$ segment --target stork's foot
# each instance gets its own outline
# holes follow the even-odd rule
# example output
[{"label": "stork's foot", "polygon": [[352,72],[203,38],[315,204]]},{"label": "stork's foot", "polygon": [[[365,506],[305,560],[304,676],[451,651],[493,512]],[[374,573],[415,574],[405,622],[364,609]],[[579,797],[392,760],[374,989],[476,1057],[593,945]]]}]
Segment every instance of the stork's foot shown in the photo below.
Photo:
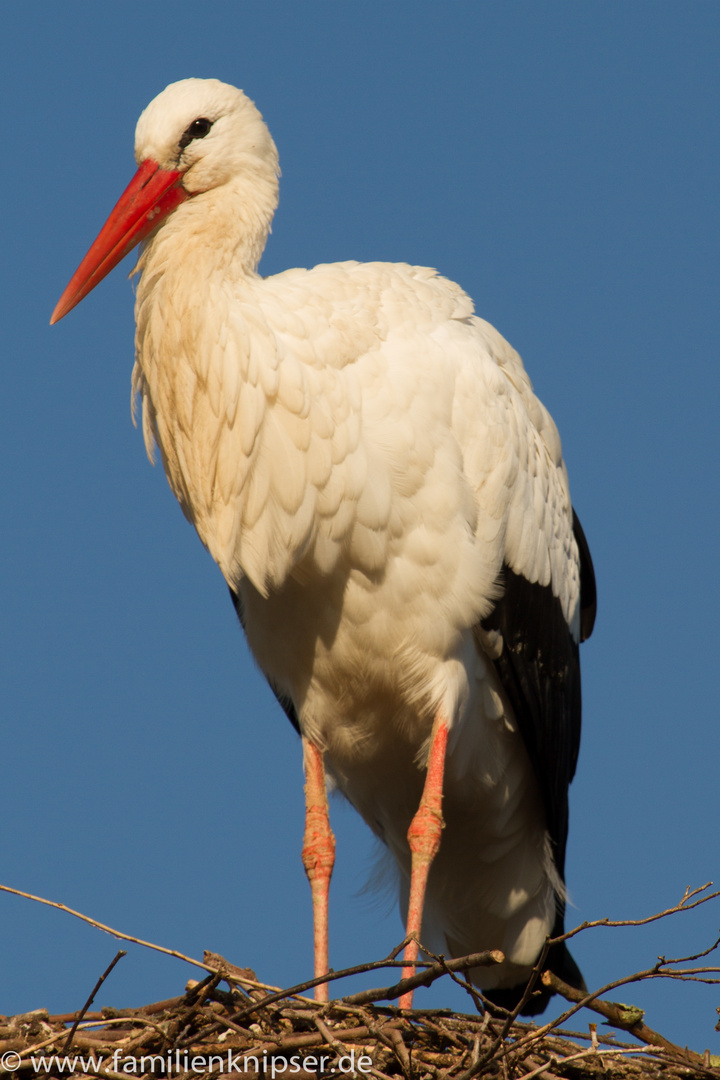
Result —
[{"label": "stork's foot", "polygon": [[[412,856],[410,893],[406,929],[406,935],[411,939],[406,946],[403,958],[405,965],[402,972],[403,979],[415,973],[418,954],[425,894],[430,866],[439,848],[443,824],[442,809],[442,797],[444,769],[448,735],[448,726],[438,715],[435,720],[429,753],[427,773],[420,805],[408,829],[408,841]],[[412,1008],[413,991],[400,996],[399,1003],[400,1008]]]},{"label": "stork's foot", "polygon": [[[302,857],[312,894],[314,937],[314,974],[316,978],[328,973],[329,966],[328,925],[328,901],[330,881],[335,860],[335,839],[330,827],[323,753],[307,739],[303,738],[306,779],[305,787],[306,819]],[[322,983],[315,986],[315,999],[323,1002],[328,1000],[328,983]]]}]

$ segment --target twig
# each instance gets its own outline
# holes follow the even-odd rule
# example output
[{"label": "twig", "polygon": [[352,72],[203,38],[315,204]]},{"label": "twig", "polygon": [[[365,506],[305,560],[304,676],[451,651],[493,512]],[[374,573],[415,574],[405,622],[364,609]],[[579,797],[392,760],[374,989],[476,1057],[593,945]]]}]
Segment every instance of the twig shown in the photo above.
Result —
[{"label": "twig", "polygon": [[[217,968],[186,955],[176,950],[171,949],[149,942],[119,931],[61,903],[44,898],[4,885],[0,884],[0,891],[19,896],[47,906],[55,908],[73,916],[90,925],[120,940],[127,941],[178,959],[215,975]],[[242,980],[260,989],[274,991],[280,989],[250,980]]]},{"label": "twig", "polygon": [[[462,977],[455,968],[451,961],[447,961],[444,955],[439,955],[434,953],[423,945],[423,951],[437,964],[441,966],[444,973],[448,974],[453,982],[462,988],[470,997],[477,1012],[488,1015],[483,996],[467,979]],[[467,963],[468,958],[461,958]]]},{"label": "twig", "polygon": [[385,1036],[391,1047],[406,1077],[410,1080],[412,1070],[411,1066],[409,1053],[404,1041],[401,1033],[396,1027],[388,1026],[384,1031],[380,1032],[381,1037]]},{"label": "twig", "polygon": [[314,1023],[326,1044],[343,1054],[346,1048],[343,1043],[339,1041],[338,1037],[330,1031],[320,1016],[314,1016]]},{"label": "twig", "polygon": [[680,1047],[665,1038],[643,1023],[642,1018],[644,1014],[641,1010],[633,1010],[621,1004],[597,999],[597,994],[605,992],[601,990],[589,995],[570,986],[560,979],[553,972],[547,971],[542,974],[542,982],[567,1000],[577,1005],[589,1008],[606,1018],[614,1026],[629,1032],[646,1044],[659,1047],[684,1060],[689,1061],[696,1066],[702,1066],[703,1062],[701,1056],[688,1049]]},{"label": "twig", "polygon": [[421,986],[428,986],[444,974],[480,966],[492,966],[503,962],[505,956],[498,950],[492,950],[449,960],[441,959],[425,969],[388,987],[367,990],[342,998],[344,1004],[367,1004],[383,1000],[392,1000],[411,990]]},{"label": "twig", "polygon": [[494,1040],[476,1064],[462,1074],[458,1080],[469,1080],[475,1075],[494,1057],[498,1050],[504,1043],[509,1032],[529,998],[543,969],[550,947],[549,939],[546,940],[522,996],[512,1011],[508,1012],[501,1029],[495,1036]]},{"label": "twig", "polygon": [[[634,920],[611,920],[606,918],[597,920],[583,922],[571,930],[549,940],[550,945],[560,944],[568,940],[584,930],[599,927],[633,927],[645,925],[674,914],[691,910],[720,896],[720,890],[703,897],[699,895],[712,886],[713,882],[708,882],[704,885],[692,890],[688,887],[681,901],[675,906],[645,918]],[[691,903],[686,902],[694,897],[700,897]]]},{"label": "twig", "polygon": [[128,954],[126,950],[119,950],[104,972],[98,980],[85,1004],[77,1015],[61,1053],[67,1053],[80,1023],[87,1012],[94,999],[96,994],[107,977],[121,958]]},{"label": "twig", "polygon": [[[241,1020],[250,1013],[290,997],[298,997],[319,984],[329,982],[380,969],[405,967],[404,962],[391,959],[367,963],[336,971],[331,970],[326,974],[293,986],[284,990],[278,990],[248,1005],[232,1016],[235,1021]],[[418,960],[418,966],[423,966],[425,970],[390,987],[367,991],[340,1000],[343,1004],[350,1005],[391,998],[419,985],[426,985],[425,980],[429,979],[428,985],[446,971],[443,965],[424,963]],[[494,949],[494,951],[475,954],[445,962],[453,970],[461,970],[465,967],[486,965],[502,962],[503,954]],[[378,997],[364,998],[365,994],[378,994]],[[305,1003],[314,1007],[315,1002],[308,999]],[[362,997],[362,1001],[356,1000]]]},{"label": "twig", "polygon": [[131,935],[116,930],[61,903],[44,898],[7,886],[0,884],[0,891],[19,896],[47,906],[55,908],[73,916],[118,939],[130,942],[176,958],[214,974],[216,969],[172,949],[148,942]]},{"label": "twig", "polygon": [[562,1066],[590,1057],[611,1056],[627,1057],[633,1054],[643,1054],[645,1051],[643,1047],[622,1047],[603,1049],[585,1049],[571,1055],[562,1057],[539,1065],[531,1071],[520,1076],[517,1080],[532,1080],[537,1077],[550,1075],[547,1071],[551,1064],[556,1064]]}]

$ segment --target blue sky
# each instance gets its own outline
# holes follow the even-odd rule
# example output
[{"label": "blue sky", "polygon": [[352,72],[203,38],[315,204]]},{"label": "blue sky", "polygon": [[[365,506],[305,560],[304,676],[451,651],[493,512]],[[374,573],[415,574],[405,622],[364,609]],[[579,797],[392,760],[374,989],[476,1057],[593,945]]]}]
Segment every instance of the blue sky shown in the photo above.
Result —
[{"label": "blue sky", "polygon": [[[279,147],[283,172],[281,202],[262,272],[349,258],[400,260],[435,266],[470,292],[478,309],[520,350],[536,389],[560,427],[576,505],[593,551],[600,592],[599,623],[584,651],[584,736],[571,805],[569,920],[639,918],[665,908],[718,873],[718,503],[717,210],[720,8],[713,2],[377,3],[90,3],[4,6],[0,19],[0,81],[3,105],[3,370],[2,683],[3,743],[0,882],[59,901],[129,933],[199,957],[207,947],[281,985],[298,982],[311,970],[310,899],[300,860],[303,803],[300,745],[246,653],[220,574],[181,515],[159,467],[151,468],[129,414],[133,325],[131,288],[120,268],[57,328],[47,324],[58,296],[134,170],[132,143],[137,114],[168,82],[188,76],[216,77],[243,87],[263,112]],[[0,893],[0,1013],[78,1009],[117,948],[112,939],[56,911]],[[403,936],[395,904],[360,893],[372,864],[373,842],[350,808],[333,802],[339,857],[331,895],[331,960],[336,968],[384,956]],[[718,904],[642,929],[588,931],[573,950],[591,986],[709,946],[720,923]],[[617,994],[647,1009],[646,1022],[676,1041],[718,1053],[717,988],[655,982]],[[178,962],[133,947],[98,996],[98,1004],[135,1005],[179,993],[192,972]],[[418,1001],[467,1008],[466,1001],[442,985]]]}]

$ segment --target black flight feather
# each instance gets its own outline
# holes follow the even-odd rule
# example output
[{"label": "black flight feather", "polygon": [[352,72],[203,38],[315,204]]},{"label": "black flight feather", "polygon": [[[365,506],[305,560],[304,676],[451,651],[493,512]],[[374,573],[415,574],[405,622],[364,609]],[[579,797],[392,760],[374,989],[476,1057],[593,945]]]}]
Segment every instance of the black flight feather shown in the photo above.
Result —
[{"label": "black flight feather", "polygon": [[[540,789],[555,865],[563,881],[568,828],[568,788],[576,770],[581,728],[581,693],[579,642],[575,640],[557,598],[550,587],[532,583],[505,564],[502,573],[503,594],[490,615],[482,621],[482,629],[500,634],[502,649],[493,662],[523,738]],[[587,541],[577,516],[573,513],[573,528],[580,560],[581,641],[589,637],[594,623],[597,603],[595,577]],[[551,948],[547,964],[561,978],[577,988],[585,988],[582,975],[564,944]],[[523,987],[490,992],[485,996],[509,1009],[519,1002]],[[543,1011],[550,994],[543,988],[522,1011],[529,1015]],[[564,933],[564,903],[560,898],[552,937]]]}]

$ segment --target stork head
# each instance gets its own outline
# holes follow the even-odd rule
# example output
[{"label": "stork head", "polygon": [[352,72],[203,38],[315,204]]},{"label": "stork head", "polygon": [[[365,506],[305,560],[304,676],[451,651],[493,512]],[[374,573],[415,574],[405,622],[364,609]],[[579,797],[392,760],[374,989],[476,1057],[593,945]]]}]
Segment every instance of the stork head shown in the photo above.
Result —
[{"label": "stork head", "polygon": [[272,172],[276,176],[278,169],[277,150],[259,111],[243,91],[217,80],[192,78],[171,84],[148,105],[138,120],[135,138],[135,156],[138,166],[149,160],[168,173],[182,173],[182,186],[187,195],[193,195],[222,185],[245,173]]},{"label": "stork head", "polygon": [[242,91],[217,80],[189,79],[171,84],[144,109],[136,127],[135,156],[139,168],[56,305],[50,323],[55,323],[79,303],[134,247],[157,230],[171,213],[186,201],[235,181],[244,181],[245,191],[267,187],[269,214],[275,209],[279,170],[277,150],[259,111]]}]

